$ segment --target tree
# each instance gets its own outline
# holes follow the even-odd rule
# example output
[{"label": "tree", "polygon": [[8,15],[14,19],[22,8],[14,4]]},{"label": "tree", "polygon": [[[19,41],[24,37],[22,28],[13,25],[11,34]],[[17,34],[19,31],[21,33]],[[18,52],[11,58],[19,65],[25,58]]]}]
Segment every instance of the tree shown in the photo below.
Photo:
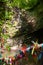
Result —
[{"label": "tree", "polygon": [[[31,44],[28,42],[32,41],[30,40],[31,36],[32,36],[34,35],[30,35],[35,31],[36,31],[41,28],[43,28],[43,1],[41,0],[42,1],[38,0],[0,0],[0,33],[1,39],[4,39],[4,43],[7,43],[7,39],[12,39],[13,41],[16,37],[16,40],[18,37],[18,40],[15,41],[17,41],[22,39],[24,44],[25,43],[29,45]],[[10,49],[9,45],[8,47],[7,47],[9,51]],[[3,5],[2,6],[2,4],[3,4]],[[2,42],[1,41],[1,43],[2,43]]]}]

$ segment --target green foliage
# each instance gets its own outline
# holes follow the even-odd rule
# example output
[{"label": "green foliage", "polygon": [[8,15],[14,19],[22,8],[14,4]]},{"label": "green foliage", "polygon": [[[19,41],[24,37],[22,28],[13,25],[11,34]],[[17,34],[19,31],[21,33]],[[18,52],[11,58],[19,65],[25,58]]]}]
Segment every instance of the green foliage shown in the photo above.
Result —
[{"label": "green foliage", "polygon": [[[0,4],[1,2],[0,7],[0,11],[1,9],[0,14],[0,19],[5,19],[3,20],[7,19],[11,19],[11,16],[13,15],[9,14],[10,13],[12,8],[15,7],[17,7],[23,9],[27,9],[25,10],[33,8],[36,4],[37,4],[38,0],[0,0]],[[3,3],[3,7],[2,5]]]},{"label": "green foliage", "polygon": [[[5,4],[2,2],[0,2],[0,19],[4,19],[5,17],[5,6],[4,8]],[[2,6],[2,4],[3,4],[3,5]]]},{"label": "green foliage", "polygon": [[11,49],[9,45],[7,45],[6,48],[9,52]]},{"label": "green foliage", "polygon": [[1,32],[1,37],[5,39],[5,40],[9,38],[9,35],[3,34]]},{"label": "green foliage", "polygon": [[37,4],[38,0],[13,0],[12,4],[13,3],[12,5],[13,7],[16,6],[19,8],[24,9],[31,9],[32,8]]},{"label": "green foliage", "polygon": [[12,17],[12,12],[8,11],[5,11],[5,19],[9,19],[8,20],[10,19],[11,21]]},{"label": "green foliage", "polygon": [[[10,19],[11,17],[11,12],[12,14],[11,10],[12,6],[11,8],[11,4],[9,0],[1,0],[0,3],[0,18],[1,20]],[[2,4],[3,4],[3,5],[2,6]]]},{"label": "green foliage", "polygon": [[10,0],[0,0],[0,2],[8,2]]},{"label": "green foliage", "polygon": [[0,26],[2,26],[4,22],[3,20],[0,20]]},{"label": "green foliage", "polygon": [[0,35],[2,32],[2,26],[4,22],[3,20],[0,20]]}]

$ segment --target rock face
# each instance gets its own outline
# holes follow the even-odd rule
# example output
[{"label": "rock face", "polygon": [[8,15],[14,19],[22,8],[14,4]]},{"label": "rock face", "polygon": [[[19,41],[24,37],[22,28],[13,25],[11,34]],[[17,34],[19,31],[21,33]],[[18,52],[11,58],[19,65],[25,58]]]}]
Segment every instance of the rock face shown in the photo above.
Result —
[{"label": "rock face", "polygon": [[41,8],[42,4],[41,4],[36,7],[37,8],[31,11],[21,10],[18,8],[14,8],[15,16],[16,14],[15,18],[19,17],[17,16],[20,15],[20,20],[22,21],[21,24],[20,32],[24,33],[28,33],[26,32],[31,33],[38,30],[38,29],[43,28],[43,8]]}]

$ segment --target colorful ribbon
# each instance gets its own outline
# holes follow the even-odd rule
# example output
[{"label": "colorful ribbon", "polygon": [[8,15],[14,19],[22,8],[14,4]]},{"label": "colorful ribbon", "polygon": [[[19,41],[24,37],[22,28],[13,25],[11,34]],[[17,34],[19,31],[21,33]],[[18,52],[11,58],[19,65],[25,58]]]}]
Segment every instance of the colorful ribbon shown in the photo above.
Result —
[{"label": "colorful ribbon", "polygon": [[[38,44],[36,45],[36,44],[32,46],[30,46],[27,48],[26,46],[21,48],[19,51],[19,54],[14,56],[13,58],[9,58],[10,60],[10,65],[12,65],[12,60],[16,61],[16,60],[20,59],[25,56],[25,52],[29,52],[30,50],[30,49],[34,48],[35,49],[37,47],[38,48],[42,47],[43,49],[43,42],[42,44]],[[34,50],[33,50],[32,55],[34,51]],[[7,61],[9,60],[4,59]],[[13,48],[13,50],[14,50],[14,49]]]}]

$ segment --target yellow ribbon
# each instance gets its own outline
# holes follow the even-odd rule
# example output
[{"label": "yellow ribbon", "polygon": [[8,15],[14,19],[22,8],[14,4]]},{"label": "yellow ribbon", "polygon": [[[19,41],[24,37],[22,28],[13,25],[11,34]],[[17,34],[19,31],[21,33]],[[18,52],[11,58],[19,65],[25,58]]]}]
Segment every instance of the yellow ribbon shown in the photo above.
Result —
[{"label": "yellow ribbon", "polygon": [[34,51],[38,44],[36,40],[36,44],[35,42],[32,50],[32,53],[31,53],[33,56]]}]

